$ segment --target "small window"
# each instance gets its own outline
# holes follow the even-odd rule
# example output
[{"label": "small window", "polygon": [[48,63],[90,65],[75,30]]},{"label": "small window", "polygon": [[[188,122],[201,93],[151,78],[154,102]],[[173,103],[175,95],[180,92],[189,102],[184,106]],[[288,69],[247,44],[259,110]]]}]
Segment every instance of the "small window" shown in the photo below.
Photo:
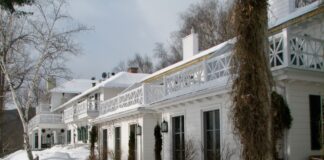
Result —
[{"label": "small window", "polygon": [[121,158],[121,127],[115,127],[115,158],[116,160],[120,160]]},{"label": "small window", "polygon": [[311,140],[311,149],[314,150],[320,150],[322,146],[321,141],[322,143],[322,135],[321,114],[322,113],[321,108],[321,97],[318,95],[310,95],[309,98],[310,112],[310,116]]},{"label": "small window", "polygon": [[178,116],[172,118],[172,127],[173,145],[173,160],[184,160],[185,158],[185,145],[184,128],[184,116]]}]

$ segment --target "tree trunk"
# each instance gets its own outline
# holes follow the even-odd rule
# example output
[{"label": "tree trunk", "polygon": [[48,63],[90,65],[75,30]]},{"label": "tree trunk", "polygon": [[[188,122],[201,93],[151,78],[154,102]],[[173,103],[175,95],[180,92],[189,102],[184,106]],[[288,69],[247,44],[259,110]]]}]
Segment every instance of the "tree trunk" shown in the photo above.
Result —
[{"label": "tree trunk", "polygon": [[5,97],[4,88],[5,87],[4,82],[5,82],[3,73],[2,72],[1,70],[0,73],[0,155],[4,154],[3,153],[3,138],[2,129],[3,125],[2,121],[4,120],[3,117],[3,113],[5,105],[4,101]]},{"label": "tree trunk", "polygon": [[28,129],[28,122],[24,121],[22,122],[23,126],[23,130],[24,134],[23,132],[24,144],[24,149],[26,150],[27,154],[29,160],[33,160],[33,157],[31,147],[29,142]]},{"label": "tree trunk", "polygon": [[235,26],[234,24],[237,40],[234,50],[233,61],[231,62],[233,66],[232,72],[233,78],[233,88],[232,92],[233,100],[233,106],[232,110],[233,124],[235,133],[240,139],[242,150],[241,159],[248,160],[268,160],[272,159],[271,153],[271,127],[272,123],[271,114],[271,100],[272,78],[269,66],[269,62],[266,56],[268,56],[267,33],[267,10],[268,0],[236,0],[235,9]]}]

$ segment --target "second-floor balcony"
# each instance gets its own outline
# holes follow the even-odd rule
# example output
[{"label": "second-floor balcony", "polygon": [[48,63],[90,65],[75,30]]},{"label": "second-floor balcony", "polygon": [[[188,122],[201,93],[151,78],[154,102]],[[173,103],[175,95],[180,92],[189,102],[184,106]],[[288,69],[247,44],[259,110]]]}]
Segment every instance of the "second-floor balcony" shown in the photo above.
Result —
[{"label": "second-floor balcony", "polygon": [[[99,113],[101,115],[118,110],[122,110],[134,106],[139,106],[149,104],[156,101],[170,98],[211,88],[224,87],[231,82],[230,76],[231,62],[233,53],[233,49],[228,49],[225,51],[222,49],[218,50],[211,50],[207,57],[188,67],[183,68],[171,74],[164,76],[163,79],[162,85],[143,84],[139,87],[128,91],[101,103]],[[273,36],[269,37],[269,64],[272,71],[288,68],[293,68],[301,70],[319,72],[324,74],[324,41],[319,39],[313,38],[308,36],[304,36],[289,34],[286,32],[282,32]]]},{"label": "second-floor balcony", "polygon": [[[282,32],[273,36],[269,37],[269,57],[271,70],[274,71],[286,68],[293,68],[306,71],[324,72],[324,40],[313,38],[309,36],[304,36],[289,34],[286,32]],[[209,58],[186,68],[164,77],[165,96],[169,96],[170,97],[180,95],[198,90],[206,89],[212,87],[223,86],[229,83],[232,54],[232,51],[221,53],[211,53]]]},{"label": "second-floor balcony", "polygon": [[98,116],[99,101],[97,100],[92,100],[86,99],[64,110],[64,114],[63,115],[65,124],[66,123],[76,120],[79,120],[85,118],[92,118]]},{"label": "second-floor balcony", "polygon": [[283,32],[272,36],[269,38],[270,48],[270,60],[271,70],[275,70],[287,67],[300,69],[305,70],[324,72],[324,41],[319,39],[313,38],[309,36],[290,35]]},{"label": "second-floor balcony", "polygon": [[63,126],[62,115],[60,114],[38,114],[32,118],[28,123],[28,130],[31,131],[36,128],[39,127],[45,128],[50,126],[55,127],[61,128],[65,126]]},{"label": "second-floor balcony", "polygon": [[101,103],[100,106],[99,114],[101,115],[118,110],[126,109],[126,108],[139,106],[148,104],[157,100],[163,97],[164,93],[163,86],[161,85],[146,84],[142,84],[142,85],[138,87],[123,93],[113,98],[107,100]]}]

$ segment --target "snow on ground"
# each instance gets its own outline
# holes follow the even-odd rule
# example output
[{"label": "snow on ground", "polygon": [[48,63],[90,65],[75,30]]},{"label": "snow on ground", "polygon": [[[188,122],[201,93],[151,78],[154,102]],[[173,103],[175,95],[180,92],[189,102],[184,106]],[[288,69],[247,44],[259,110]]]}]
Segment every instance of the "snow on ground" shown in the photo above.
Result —
[{"label": "snow on ground", "polygon": [[[76,147],[70,146],[55,146],[49,149],[47,149],[40,151],[33,151],[34,158],[37,154],[38,155],[40,160],[87,160],[89,153],[89,149],[88,145],[83,145],[81,146]],[[19,150],[7,156],[3,159],[0,158],[0,160],[28,160],[26,151],[24,150]]]}]

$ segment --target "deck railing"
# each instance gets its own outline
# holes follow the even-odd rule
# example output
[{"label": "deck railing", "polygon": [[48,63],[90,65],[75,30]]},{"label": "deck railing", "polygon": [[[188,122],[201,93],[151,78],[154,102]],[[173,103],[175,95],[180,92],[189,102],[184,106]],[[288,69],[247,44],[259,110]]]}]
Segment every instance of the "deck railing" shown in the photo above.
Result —
[{"label": "deck railing", "polygon": [[30,131],[36,127],[38,126],[36,125],[43,124],[59,124],[63,123],[62,120],[62,115],[58,114],[39,114],[35,116],[29,121],[28,126],[29,131]]},{"label": "deck railing", "polygon": [[189,67],[182,70],[173,74],[169,75],[164,78],[165,90],[165,94],[167,95],[183,90],[183,89],[207,83],[208,82],[226,78],[230,75],[230,62],[232,58],[232,54],[230,53],[226,53],[211,58]]},{"label": "deck railing", "polygon": [[105,114],[109,112],[112,112],[118,109],[124,108],[136,105],[141,105],[150,103],[155,101],[161,97],[163,96],[163,86],[159,85],[143,84],[142,85],[136,88],[121,94],[113,98],[107,100],[101,103],[100,106],[99,114],[101,115]]},{"label": "deck railing", "polygon": [[312,38],[308,36],[292,35],[288,35],[284,33],[280,33],[269,38],[270,46],[270,61],[271,69],[274,70],[279,69],[285,67],[289,67],[308,70],[319,71],[324,72],[324,41],[319,39]]}]

